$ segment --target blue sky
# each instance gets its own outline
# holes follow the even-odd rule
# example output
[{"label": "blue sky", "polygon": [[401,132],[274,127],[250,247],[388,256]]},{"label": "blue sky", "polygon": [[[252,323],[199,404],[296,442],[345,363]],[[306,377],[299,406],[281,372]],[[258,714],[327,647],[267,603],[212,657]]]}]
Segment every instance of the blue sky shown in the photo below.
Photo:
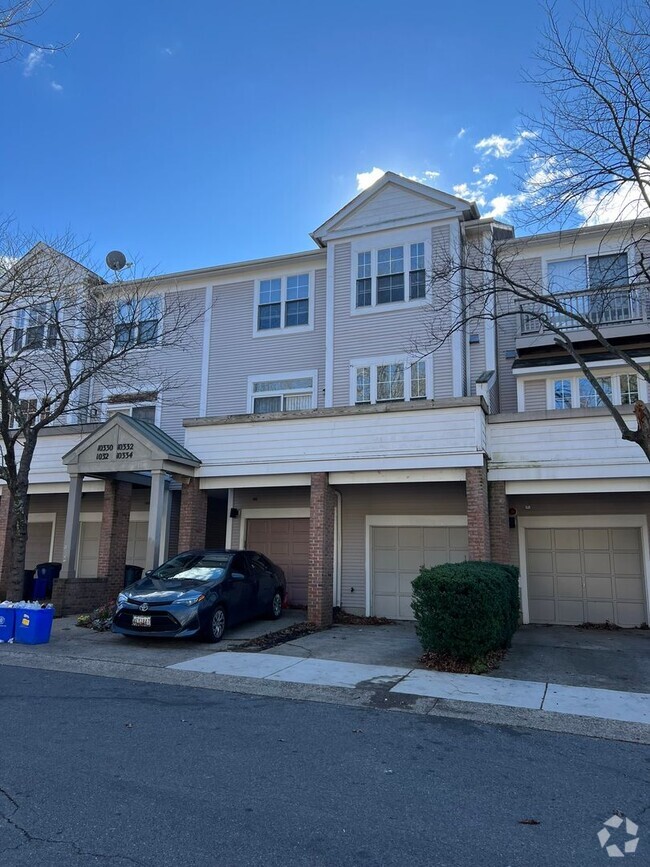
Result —
[{"label": "blue sky", "polygon": [[12,214],[23,228],[50,236],[69,228],[81,238],[89,238],[99,259],[111,248],[123,249],[148,269],[172,271],[311,248],[309,233],[358,192],[358,175],[380,168],[420,178],[452,193],[454,188],[482,201],[481,211],[506,216],[521,130],[520,112],[535,112],[537,93],[523,82],[522,70],[529,66],[545,13],[533,0],[505,0],[488,6],[481,0],[448,3],[414,0],[407,3],[331,0],[327,5],[303,2],[155,2],[55,0],[34,34],[45,42],[72,42],[64,54],[35,53],[19,62],[0,65],[0,93],[5,121],[0,153],[3,169],[0,212]]}]

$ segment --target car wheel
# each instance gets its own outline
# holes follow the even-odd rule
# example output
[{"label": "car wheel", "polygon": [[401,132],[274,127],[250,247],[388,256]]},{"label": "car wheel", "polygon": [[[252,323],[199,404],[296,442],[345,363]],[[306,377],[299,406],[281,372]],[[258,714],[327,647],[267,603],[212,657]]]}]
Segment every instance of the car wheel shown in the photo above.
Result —
[{"label": "car wheel", "polygon": [[278,589],[274,595],[270,605],[269,614],[270,619],[276,620],[280,618],[282,614],[282,607],[283,599],[282,594]]},{"label": "car wheel", "polygon": [[217,643],[222,639],[226,626],[226,614],[223,606],[217,606],[214,610],[205,630],[204,635],[205,640],[211,643]]}]

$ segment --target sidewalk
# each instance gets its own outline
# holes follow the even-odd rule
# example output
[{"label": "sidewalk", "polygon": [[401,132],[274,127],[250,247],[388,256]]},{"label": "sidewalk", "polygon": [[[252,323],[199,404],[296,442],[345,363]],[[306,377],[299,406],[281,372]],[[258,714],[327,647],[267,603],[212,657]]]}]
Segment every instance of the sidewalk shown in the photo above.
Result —
[{"label": "sidewalk", "polygon": [[385,688],[388,693],[543,711],[650,725],[650,694],[571,686],[549,683],[439,672],[426,670],[353,663],[314,658],[306,658],[266,653],[253,654],[232,652],[210,654],[168,666],[175,670],[349,689],[377,686]]}]

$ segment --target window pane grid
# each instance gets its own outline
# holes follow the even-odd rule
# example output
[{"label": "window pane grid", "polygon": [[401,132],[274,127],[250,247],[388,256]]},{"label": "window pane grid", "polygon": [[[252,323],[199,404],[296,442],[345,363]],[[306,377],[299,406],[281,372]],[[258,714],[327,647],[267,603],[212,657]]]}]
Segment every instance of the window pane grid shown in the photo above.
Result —
[{"label": "window pane grid", "polygon": [[638,399],[638,382],[636,374],[622,374],[620,378],[621,404],[626,405],[633,405]]},{"label": "window pane grid", "polygon": [[379,365],[377,368],[377,401],[404,400],[404,365],[399,363],[395,364]]},{"label": "window pane grid", "polygon": [[356,403],[370,403],[371,399],[371,384],[370,367],[362,367],[357,369],[356,376]]},{"label": "window pane grid", "polygon": [[390,303],[404,300],[404,273],[382,276],[377,278],[377,304]]},{"label": "window pane grid", "polygon": [[358,254],[357,278],[360,279],[371,278],[371,252],[363,252]]},{"label": "window pane grid", "polygon": [[420,360],[411,365],[411,399],[419,399],[426,398],[426,365],[424,361]]},{"label": "window pane grid", "polygon": [[424,260],[424,243],[417,243],[415,244],[411,244],[410,249],[410,254],[411,262],[410,267],[412,271],[423,270],[425,269]]},{"label": "window pane grid", "polygon": [[416,271],[411,271],[409,277],[409,295],[411,300],[415,299],[424,298],[426,295],[425,274],[425,270],[420,270]]},{"label": "window pane grid", "polygon": [[260,304],[258,312],[258,330],[266,330],[280,327],[281,321],[281,303],[274,303],[272,304]]},{"label": "window pane grid", "polygon": [[357,279],[356,290],[356,307],[362,307],[371,306],[372,302],[372,283],[371,278],[364,278],[362,279]]},{"label": "window pane grid", "polygon": [[554,405],[555,409],[564,409],[571,408],[572,404],[572,391],[571,380],[558,380],[554,382]]},{"label": "window pane grid", "polygon": [[[603,405],[601,398],[592,384],[587,379],[580,378],[579,383],[580,407],[598,407]],[[602,377],[597,380],[610,399],[612,395],[611,381],[611,377]]]},{"label": "window pane grid", "polygon": [[285,326],[289,327],[308,324],[309,314],[309,302],[307,298],[303,300],[294,300],[286,302],[285,313]]},{"label": "window pane grid", "polygon": [[388,275],[402,273],[404,270],[404,258],[403,247],[395,247],[383,249],[378,251],[378,258],[377,269],[378,276]]}]

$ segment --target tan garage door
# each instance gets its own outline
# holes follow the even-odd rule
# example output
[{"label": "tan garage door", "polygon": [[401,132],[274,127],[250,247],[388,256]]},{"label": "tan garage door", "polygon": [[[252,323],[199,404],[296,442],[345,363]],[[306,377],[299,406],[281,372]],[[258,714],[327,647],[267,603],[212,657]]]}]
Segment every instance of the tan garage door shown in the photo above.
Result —
[{"label": "tan garage door", "polygon": [[251,519],[246,522],[246,548],[258,551],[264,554],[284,570],[287,580],[289,604],[293,606],[307,606],[307,591],[309,544],[309,518],[272,518],[270,519]]},{"label": "tan garage door", "polygon": [[82,521],[80,524],[79,547],[77,573],[80,578],[97,578],[98,566],[99,545],[101,533],[101,521]]},{"label": "tan garage door", "polygon": [[27,569],[34,569],[37,565],[50,561],[51,552],[52,522],[29,521],[28,526],[28,535],[26,549],[25,565]]},{"label": "tan garage door", "polygon": [[433,566],[448,562],[459,562],[467,559],[467,527],[401,527],[373,526],[371,530],[371,569],[372,615],[399,619],[414,619],[411,607],[412,590],[411,583],[418,573],[422,565]]},{"label": "tan garage door", "polygon": [[577,624],[585,622],[602,623],[607,621],[622,626],[636,626],[646,621],[643,562],[639,528],[611,527],[564,529],[556,528],[526,529],[527,574],[530,620],[536,623]]}]

